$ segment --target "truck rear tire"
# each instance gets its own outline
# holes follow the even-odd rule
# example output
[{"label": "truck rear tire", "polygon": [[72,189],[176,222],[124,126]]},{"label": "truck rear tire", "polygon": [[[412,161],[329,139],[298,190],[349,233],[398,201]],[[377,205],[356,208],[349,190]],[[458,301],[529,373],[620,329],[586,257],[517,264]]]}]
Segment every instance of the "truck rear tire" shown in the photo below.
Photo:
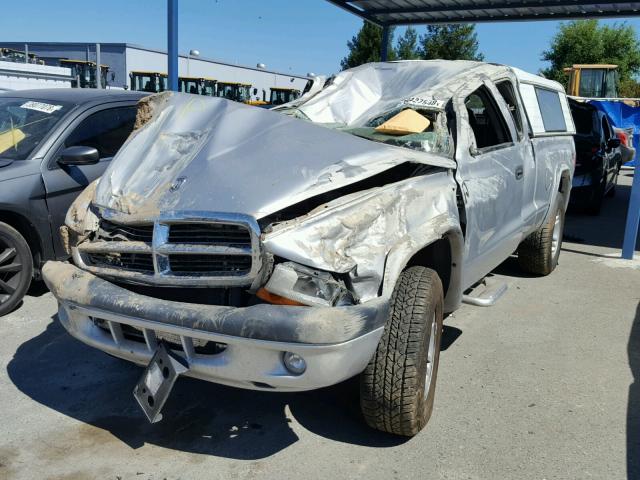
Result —
[{"label": "truck rear tire", "polygon": [[556,268],[561,249],[565,215],[563,198],[560,194],[556,205],[552,213],[544,224],[536,231],[528,236],[518,247],[518,261],[521,268],[526,272],[538,275],[548,275]]},{"label": "truck rear tire", "polygon": [[0,222],[0,317],[12,311],[25,295],[30,285],[33,274],[33,260],[31,251],[26,241],[19,232],[7,224]]},{"label": "truck rear tire", "polygon": [[360,387],[360,401],[363,414],[367,424],[376,429],[398,435],[412,436],[418,433],[427,423],[432,413],[439,360],[443,315],[443,290],[441,280],[435,271],[421,266],[413,266],[403,271],[392,294],[389,316],[375,354],[361,376]]}]

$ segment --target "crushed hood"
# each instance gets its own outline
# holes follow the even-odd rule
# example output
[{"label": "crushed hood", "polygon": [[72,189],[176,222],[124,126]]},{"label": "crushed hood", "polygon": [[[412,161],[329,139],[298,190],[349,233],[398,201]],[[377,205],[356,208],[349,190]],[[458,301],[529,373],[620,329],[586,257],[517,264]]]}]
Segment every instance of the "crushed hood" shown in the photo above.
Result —
[{"label": "crushed hood", "polygon": [[97,187],[94,204],[122,213],[122,221],[137,221],[155,218],[160,212],[179,211],[239,212],[260,218],[307,198],[363,179],[405,162],[414,162],[455,169],[455,163],[445,157],[374,142],[323,127],[279,113],[240,104],[223,99],[166,92],[143,99],[139,107],[136,129],[111,163]]}]

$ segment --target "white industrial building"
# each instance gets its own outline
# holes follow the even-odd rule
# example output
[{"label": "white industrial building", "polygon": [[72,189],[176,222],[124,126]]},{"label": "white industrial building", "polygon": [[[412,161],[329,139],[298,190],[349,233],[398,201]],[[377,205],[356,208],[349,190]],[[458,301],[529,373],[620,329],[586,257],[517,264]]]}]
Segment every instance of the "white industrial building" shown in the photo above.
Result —
[{"label": "white industrial building", "polygon": [[5,61],[0,61],[0,90],[20,90],[40,88],[70,88],[72,79],[70,69],[61,67],[26,63],[20,63]]},{"label": "white industrial building", "polygon": [[[285,87],[303,90],[308,80],[306,76],[271,71],[264,68],[241,66],[199,56],[179,55],[179,77],[195,77],[212,78],[220,82],[238,82],[252,85],[252,96],[262,98],[262,90],[268,96],[271,87]],[[130,73],[136,71],[167,73],[167,56],[166,52],[126,43],[100,43],[100,63],[109,67],[107,78],[108,88],[131,88]],[[34,54],[47,65],[59,66],[60,60],[71,60],[96,61],[96,43],[44,42],[0,42],[0,46]]]}]

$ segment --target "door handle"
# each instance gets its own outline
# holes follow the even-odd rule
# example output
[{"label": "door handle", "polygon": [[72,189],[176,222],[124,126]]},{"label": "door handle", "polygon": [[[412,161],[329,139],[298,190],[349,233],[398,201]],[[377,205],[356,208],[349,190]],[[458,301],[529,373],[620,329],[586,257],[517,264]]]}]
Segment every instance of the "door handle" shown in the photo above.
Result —
[{"label": "door handle", "polygon": [[515,178],[518,180],[524,177],[524,171],[523,166],[517,166],[515,170]]}]

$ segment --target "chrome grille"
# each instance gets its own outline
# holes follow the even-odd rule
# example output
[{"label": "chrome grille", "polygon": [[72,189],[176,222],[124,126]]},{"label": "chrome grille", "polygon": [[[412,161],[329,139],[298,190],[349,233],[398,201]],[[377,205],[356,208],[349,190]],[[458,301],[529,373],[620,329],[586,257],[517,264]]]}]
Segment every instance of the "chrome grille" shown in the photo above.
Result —
[{"label": "chrome grille", "polygon": [[153,258],[151,254],[124,253],[87,253],[88,262],[93,266],[105,268],[116,268],[152,274],[154,271]]},{"label": "chrome grille", "polygon": [[154,227],[153,224],[147,225],[142,225],[134,226],[114,223],[103,219],[100,222],[100,227],[98,233],[98,239],[105,241],[139,241],[148,243],[152,243],[153,231]]},{"label": "chrome grille", "polygon": [[214,273],[220,275],[244,275],[248,274],[251,268],[251,255],[203,255],[183,254],[169,255],[169,263],[171,271],[175,274],[193,274],[208,275]]},{"label": "chrome grille", "polygon": [[95,273],[121,278],[126,281],[159,285],[224,286],[241,286],[250,285],[260,269],[259,227],[253,218],[241,214],[191,215],[179,215],[174,213],[169,216],[163,216],[153,224],[127,225],[117,223],[108,218],[101,219],[100,226],[94,241],[82,243],[73,249],[74,260],[79,266]]},{"label": "chrome grille", "polygon": [[176,224],[170,226],[168,243],[208,244],[243,246],[251,246],[251,236],[249,230],[239,225],[227,224]]}]

